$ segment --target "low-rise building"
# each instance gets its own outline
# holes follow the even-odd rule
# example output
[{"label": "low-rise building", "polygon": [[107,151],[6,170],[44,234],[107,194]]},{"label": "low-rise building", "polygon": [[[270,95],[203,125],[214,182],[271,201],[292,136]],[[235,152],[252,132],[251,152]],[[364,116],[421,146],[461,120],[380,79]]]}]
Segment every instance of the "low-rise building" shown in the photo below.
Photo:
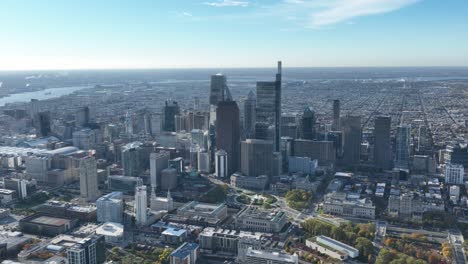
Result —
[{"label": "low-rise building", "polygon": [[124,241],[125,241],[124,236],[124,227],[123,225],[119,223],[107,222],[100,226],[96,229],[96,234],[104,236],[105,242],[109,244],[120,246],[123,245]]},{"label": "low-rise building", "polygon": [[215,204],[201,203],[196,201],[192,201],[180,207],[177,211],[177,215],[186,218],[188,218],[195,221],[199,220],[216,225],[224,221],[227,217],[227,206],[223,203],[219,204]]},{"label": "low-rise building", "polygon": [[265,175],[257,176],[259,177],[248,176],[244,176],[238,173],[234,173],[230,178],[231,186],[238,188],[257,190],[264,190],[266,187],[268,183],[269,178]]},{"label": "low-rise building", "polygon": [[246,263],[253,264],[297,264],[299,260],[297,255],[292,255],[284,253],[273,251],[255,250],[251,248],[249,248],[246,255]]},{"label": "low-rise building", "polygon": [[338,193],[330,193],[326,195],[323,205],[323,209],[324,213],[328,214],[344,216],[373,219],[375,218],[375,207],[370,199],[366,198],[358,199],[351,198],[345,193],[336,192]]},{"label": "low-rise building", "polygon": [[19,226],[21,231],[27,233],[35,234],[45,236],[54,236],[65,233],[77,225],[78,219],[71,219],[55,217],[39,214],[35,214],[24,218],[19,221]]},{"label": "low-rise building", "polygon": [[278,210],[267,210],[253,206],[249,206],[244,208],[238,212],[235,216],[235,224],[236,228],[243,230],[258,232],[277,233],[281,232],[287,223],[287,216],[284,211]]},{"label": "low-rise building", "polygon": [[348,258],[355,258],[359,256],[359,250],[346,244],[325,236],[318,236],[311,239],[306,240],[306,246],[321,253],[333,258],[337,259],[344,260]]},{"label": "low-rise building", "polygon": [[162,240],[170,244],[179,244],[185,241],[187,237],[188,233],[187,230],[183,229],[175,228],[168,228],[162,232],[161,235]]}]

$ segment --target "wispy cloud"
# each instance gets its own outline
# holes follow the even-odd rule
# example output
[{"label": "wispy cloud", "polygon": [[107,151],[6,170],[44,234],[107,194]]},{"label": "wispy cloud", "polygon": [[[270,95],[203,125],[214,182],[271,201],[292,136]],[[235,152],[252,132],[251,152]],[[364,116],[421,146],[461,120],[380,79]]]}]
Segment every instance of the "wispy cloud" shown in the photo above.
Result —
[{"label": "wispy cloud", "polygon": [[214,7],[246,7],[250,5],[251,4],[247,1],[226,0],[225,0],[219,0],[221,1],[211,2],[205,2],[202,4]]},{"label": "wispy cloud", "polygon": [[[391,12],[420,1],[421,0],[336,0],[331,2],[329,6],[321,10],[311,10],[309,22],[311,27],[318,27],[345,22],[357,17],[381,14]],[[296,2],[297,5],[304,5],[308,2],[315,2],[313,1],[287,0]]]},{"label": "wispy cloud", "polygon": [[[202,4],[213,7],[252,7],[247,10],[249,11],[230,14],[220,14],[204,16],[197,16],[198,21],[214,20],[225,21],[233,21],[247,23],[262,23],[262,21],[273,18],[281,20],[288,24],[285,28],[290,28],[295,27],[299,28],[319,29],[338,24],[353,25],[359,17],[375,15],[393,12],[424,0],[279,0],[275,3],[267,4],[252,4],[252,1],[230,0],[213,0]],[[188,14],[185,16],[193,18],[190,13],[184,12]]]}]

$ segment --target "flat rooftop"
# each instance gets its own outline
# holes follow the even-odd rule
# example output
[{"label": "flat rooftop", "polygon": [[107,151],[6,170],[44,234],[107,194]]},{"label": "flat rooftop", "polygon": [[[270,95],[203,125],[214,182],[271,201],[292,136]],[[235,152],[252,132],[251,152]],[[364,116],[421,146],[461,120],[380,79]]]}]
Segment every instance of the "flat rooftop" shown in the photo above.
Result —
[{"label": "flat rooftop", "polygon": [[41,224],[55,226],[61,226],[66,224],[70,222],[70,219],[52,217],[48,216],[40,216],[30,220],[28,221],[32,223]]}]

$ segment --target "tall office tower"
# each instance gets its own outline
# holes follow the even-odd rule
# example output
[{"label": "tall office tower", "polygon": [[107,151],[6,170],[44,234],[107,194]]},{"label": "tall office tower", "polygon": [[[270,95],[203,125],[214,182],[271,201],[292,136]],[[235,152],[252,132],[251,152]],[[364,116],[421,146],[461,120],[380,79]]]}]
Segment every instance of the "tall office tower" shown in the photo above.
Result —
[{"label": "tall office tower", "polygon": [[177,174],[182,174],[180,173],[184,172],[184,161],[182,157],[179,157],[169,160],[169,164],[168,168],[173,168],[175,169]]},{"label": "tall office tower", "polygon": [[79,160],[79,165],[80,187],[80,195],[81,199],[85,202],[95,201],[99,195],[98,186],[97,171],[97,167],[95,157],[88,156]]},{"label": "tall office tower", "polygon": [[134,203],[135,216],[136,224],[139,225],[146,225],[147,221],[147,190],[145,185],[140,185],[142,186],[137,186],[135,190],[135,205]]},{"label": "tall office tower", "polygon": [[453,146],[454,147],[450,147],[449,146],[448,151],[450,154],[450,162],[456,164],[462,164],[464,167],[468,167],[468,144],[466,143],[458,143]]},{"label": "tall office tower", "polygon": [[335,131],[340,131],[341,128],[340,123],[340,100],[334,100],[333,103],[333,117],[332,130]]},{"label": "tall office tower", "polygon": [[421,125],[418,130],[418,151],[423,151],[429,147],[429,136],[427,127],[423,125]]},{"label": "tall office tower", "polygon": [[51,129],[50,112],[38,112],[34,117],[33,123],[35,128],[36,128],[36,134],[40,137],[46,137],[50,135],[51,131]]},{"label": "tall office tower", "polygon": [[125,176],[130,176],[139,177],[142,171],[143,165],[141,161],[142,159],[142,151],[141,142],[132,142],[122,146],[121,154],[122,164]]},{"label": "tall office tower", "polygon": [[205,149],[201,148],[198,153],[198,171],[201,173],[210,173],[211,168],[210,162],[210,158],[209,154]]},{"label": "tall office tower", "polygon": [[129,112],[131,111],[127,111],[125,117],[125,122],[124,120],[125,128],[125,133],[128,135],[133,135],[133,115]]},{"label": "tall office tower", "polygon": [[346,116],[341,119],[341,129],[343,133],[343,158],[342,160],[344,165],[351,166],[355,166],[359,165],[360,161],[361,143],[361,116]]},{"label": "tall office tower", "polygon": [[175,116],[180,114],[180,110],[179,106],[177,102],[173,101],[172,102],[166,101],[164,106],[163,109],[163,119],[162,126],[164,131],[172,132],[176,131],[175,128]]},{"label": "tall office tower", "polygon": [[396,150],[395,163],[395,167],[403,169],[405,169],[409,168],[410,152],[411,134],[410,136],[411,131],[411,127],[412,126],[408,125],[397,126],[396,141]]},{"label": "tall office tower", "polygon": [[244,102],[244,126],[246,138],[251,138],[254,136],[255,132],[255,126],[256,104],[256,99],[254,91],[250,91],[248,95],[248,97]]},{"label": "tall office tower", "polygon": [[319,166],[328,166],[336,162],[336,152],[334,146],[334,142],[330,141],[317,141],[298,139],[299,140],[294,140],[293,145],[293,156],[300,157],[308,157],[314,160],[318,160]]},{"label": "tall office tower", "polygon": [[194,110],[200,110],[200,97],[196,96],[195,98],[194,96]]},{"label": "tall office tower", "polygon": [[228,167],[229,166],[228,153],[225,151],[221,149],[215,153],[215,173],[216,177],[222,178],[226,178],[229,176]]},{"label": "tall office tower", "polygon": [[32,99],[30,100],[29,109],[29,115],[32,121],[35,118],[36,114],[40,112],[40,101],[37,99]]},{"label": "tall office tower", "polygon": [[272,176],[273,151],[274,152],[273,146],[273,142],[264,140],[252,139],[248,139],[241,142],[241,171],[244,175],[249,176],[258,176],[263,175]]},{"label": "tall office tower", "polygon": [[230,97],[230,93],[227,86],[227,80],[226,76],[220,73],[211,76],[210,95],[210,97],[209,101],[210,105],[217,106],[219,102],[223,101],[227,99]]},{"label": "tall office tower", "polygon": [[[257,139],[272,139],[275,153],[280,151],[281,125],[281,94],[282,72],[282,66],[281,62],[278,62],[278,72],[276,75],[276,80],[272,82],[257,82],[257,98],[256,119],[255,134]],[[269,135],[268,130],[269,126],[273,127],[273,131],[272,135]]]},{"label": "tall office tower", "polygon": [[463,184],[464,182],[464,169],[463,165],[459,164],[452,164],[450,163],[446,165],[445,172],[445,180],[446,184]]},{"label": "tall office tower", "polygon": [[161,183],[161,171],[164,169],[168,168],[169,164],[170,157],[170,153],[166,151],[161,151],[163,152],[155,153],[151,153],[150,156],[150,177],[151,181],[152,195],[155,194],[156,189],[160,187]]},{"label": "tall office tower", "polygon": [[79,108],[76,114],[75,121],[75,125],[78,126],[84,127],[88,125],[90,122],[90,111],[88,106],[83,107]]},{"label": "tall office tower", "polygon": [[192,129],[190,133],[191,135],[191,144],[194,145],[198,145],[202,148],[207,148],[208,140],[208,132],[204,130],[198,129]]},{"label": "tall office tower", "polygon": [[192,171],[198,171],[198,153],[200,149],[199,145],[194,145],[190,146],[189,154],[190,160],[190,166]]},{"label": "tall office tower", "polygon": [[301,118],[301,137],[302,139],[313,140],[316,138],[316,120],[315,113],[311,107],[306,107]]},{"label": "tall office tower", "polygon": [[228,166],[228,174],[230,175],[238,170],[239,165],[240,149],[240,129],[239,110],[236,101],[223,101],[218,103],[217,112],[216,133],[217,137],[216,142],[216,146],[218,150],[223,150],[227,152],[228,158],[227,162]]},{"label": "tall office tower", "polygon": [[391,123],[391,117],[385,116],[379,116],[375,118],[374,135],[374,141],[375,139],[374,148],[374,160],[376,167],[386,170],[392,169],[392,157],[390,137]]},{"label": "tall office tower", "polygon": [[99,198],[96,202],[97,212],[97,221],[101,223],[109,222],[122,223],[123,221],[123,210],[124,206],[123,199],[123,192],[113,192]]},{"label": "tall office tower", "polygon": [[176,169],[171,167],[169,168],[163,169],[161,172],[161,190],[170,190],[176,188],[178,183],[178,173]]},{"label": "tall office tower", "polygon": [[67,249],[67,258],[69,264],[99,264],[104,263],[105,259],[105,241],[103,236],[93,235],[94,236],[85,238]]},{"label": "tall office tower", "polygon": [[134,134],[138,134],[141,133],[146,134],[150,134],[151,132],[151,119],[149,111],[145,108],[135,111],[134,118],[134,126],[133,130]]},{"label": "tall office tower", "polygon": [[151,122],[150,120],[151,126],[151,133],[153,136],[160,135],[162,127],[162,113],[155,113],[151,114]]}]

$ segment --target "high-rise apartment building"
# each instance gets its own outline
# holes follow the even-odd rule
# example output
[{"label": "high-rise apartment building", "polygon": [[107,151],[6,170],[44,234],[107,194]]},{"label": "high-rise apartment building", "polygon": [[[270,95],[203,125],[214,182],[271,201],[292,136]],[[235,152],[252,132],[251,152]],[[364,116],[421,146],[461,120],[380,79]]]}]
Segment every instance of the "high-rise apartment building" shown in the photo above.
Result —
[{"label": "high-rise apartment building", "polygon": [[392,157],[390,137],[391,121],[391,117],[385,116],[379,116],[375,118],[374,135],[375,144],[374,145],[374,160],[376,167],[386,170],[392,169],[392,163],[393,159]]},{"label": "high-rise apartment building", "polygon": [[99,195],[98,186],[97,171],[97,167],[95,158],[90,156],[79,159],[79,166],[80,188],[80,195],[81,199],[85,202],[95,201]]},{"label": "high-rise apartment building", "polygon": [[135,216],[136,224],[139,225],[146,225],[147,223],[147,189],[145,185],[140,185],[142,186],[137,186],[135,192],[135,206],[134,204]]},{"label": "high-rise apartment building", "polygon": [[123,221],[123,210],[124,206],[123,199],[123,192],[113,192],[99,198],[96,202],[97,210],[97,221],[101,223],[109,222],[122,223]]}]

